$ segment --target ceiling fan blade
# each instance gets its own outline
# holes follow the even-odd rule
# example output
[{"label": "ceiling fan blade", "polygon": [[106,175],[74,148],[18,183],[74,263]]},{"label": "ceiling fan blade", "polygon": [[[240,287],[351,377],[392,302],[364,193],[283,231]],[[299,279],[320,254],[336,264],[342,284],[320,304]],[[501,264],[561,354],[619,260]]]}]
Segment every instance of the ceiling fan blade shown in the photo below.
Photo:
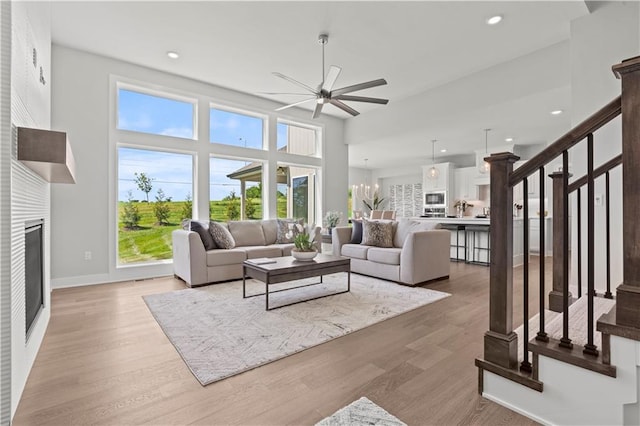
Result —
[{"label": "ceiling fan blade", "polygon": [[382,85],[386,85],[387,83],[385,79],[378,79],[375,80],[350,86],[334,90],[331,92],[331,96],[333,97],[348,93],[373,87],[381,86]]},{"label": "ceiling fan blade", "polygon": [[255,94],[264,95],[296,95],[309,96],[309,94],[307,93],[302,93],[284,92],[258,92]]},{"label": "ceiling fan blade", "polygon": [[352,115],[353,116],[355,116],[359,115],[359,112],[345,104],[339,100],[334,99],[330,99],[329,102],[333,105],[339,108]]},{"label": "ceiling fan blade", "polygon": [[351,101],[364,102],[382,104],[386,104],[390,101],[387,99],[367,97],[356,96],[344,95],[338,95],[340,96],[335,96],[331,99],[336,99],[344,101]]},{"label": "ceiling fan blade", "polygon": [[307,90],[313,94],[317,94],[316,90],[292,78],[278,72],[272,72],[273,75],[288,81],[301,87]]},{"label": "ceiling fan blade", "polygon": [[337,66],[332,65],[330,68],[328,73],[322,86],[322,90],[330,93],[341,71],[341,68]]},{"label": "ceiling fan blade", "polygon": [[278,108],[274,111],[281,111],[307,102],[317,99],[315,98],[311,98],[297,102],[281,107]]},{"label": "ceiling fan blade", "polygon": [[317,118],[320,114],[322,110],[324,104],[322,103],[317,103],[312,116],[313,119]]}]

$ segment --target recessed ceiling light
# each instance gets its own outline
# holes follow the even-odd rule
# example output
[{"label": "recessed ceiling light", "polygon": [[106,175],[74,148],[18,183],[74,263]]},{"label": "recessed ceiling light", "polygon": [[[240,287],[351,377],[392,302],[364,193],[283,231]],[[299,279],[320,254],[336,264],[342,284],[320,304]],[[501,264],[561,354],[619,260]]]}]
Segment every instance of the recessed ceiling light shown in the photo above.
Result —
[{"label": "recessed ceiling light", "polygon": [[513,140],[513,138],[509,137],[504,140],[507,142],[512,142]]},{"label": "recessed ceiling light", "polygon": [[486,21],[488,25],[495,25],[501,22],[503,18],[501,15],[496,15],[487,19],[487,21]]},{"label": "recessed ceiling light", "polygon": [[550,112],[552,113],[550,114],[555,115],[559,115],[563,113],[563,110],[555,110]]},{"label": "recessed ceiling light", "polygon": [[447,152],[447,149],[441,149],[440,152],[443,153]]},{"label": "recessed ceiling light", "polygon": [[179,54],[177,52],[173,51],[168,51],[167,54],[168,57],[172,59],[176,59],[179,58]]}]

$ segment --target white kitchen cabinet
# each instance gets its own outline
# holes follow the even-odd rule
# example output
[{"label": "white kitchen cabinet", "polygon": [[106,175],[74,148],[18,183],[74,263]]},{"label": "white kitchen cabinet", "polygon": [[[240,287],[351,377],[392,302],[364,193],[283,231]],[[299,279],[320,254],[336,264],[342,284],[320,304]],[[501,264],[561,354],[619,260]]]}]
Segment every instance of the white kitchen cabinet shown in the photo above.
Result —
[{"label": "white kitchen cabinet", "polygon": [[[540,217],[529,217],[529,249],[531,253],[540,253],[541,249],[540,238]],[[545,245],[544,256],[552,256],[553,252],[552,248],[553,246],[552,235],[552,220],[548,216],[545,220]]]},{"label": "white kitchen cabinet", "polygon": [[455,186],[453,194],[454,201],[457,200],[474,200],[478,199],[478,187],[475,181],[477,172],[475,167],[469,167],[467,168],[461,168],[455,169]]},{"label": "white kitchen cabinet", "polygon": [[[441,163],[433,165],[423,166],[423,192],[436,191],[450,191],[451,187],[451,181],[453,178],[452,167],[452,163]],[[435,179],[431,179],[427,177],[429,172],[432,167],[435,167],[438,171],[438,177]]]}]

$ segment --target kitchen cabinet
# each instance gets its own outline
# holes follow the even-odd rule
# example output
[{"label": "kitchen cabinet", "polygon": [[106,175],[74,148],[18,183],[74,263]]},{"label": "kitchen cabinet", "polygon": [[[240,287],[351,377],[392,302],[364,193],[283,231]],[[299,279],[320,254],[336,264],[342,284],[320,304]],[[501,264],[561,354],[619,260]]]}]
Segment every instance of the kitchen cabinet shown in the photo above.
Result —
[{"label": "kitchen cabinet", "polygon": [[474,200],[478,199],[478,187],[475,182],[477,171],[475,167],[469,167],[467,168],[461,168],[455,169],[454,189],[453,194],[453,201],[458,200]]},{"label": "kitchen cabinet", "polygon": [[[541,253],[540,234],[540,217],[529,217],[529,249],[531,253]],[[544,256],[552,256],[553,252],[552,248],[553,244],[552,237],[552,220],[548,216],[545,220],[545,245]]]},{"label": "kitchen cabinet", "polygon": [[[453,178],[452,167],[452,163],[441,163],[433,165],[423,166],[423,192],[436,191],[445,191],[449,192],[451,189],[451,181]],[[428,173],[433,166],[438,170],[438,177],[434,179],[428,178]]]},{"label": "kitchen cabinet", "polygon": [[[527,198],[531,199],[534,198],[536,199],[539,198],[540,190],[539,171],[537,171],[531,175],[527,179]],[[514,197],[513,195],[514,202],[520,202],[524,197],[523,190],[523,186],[520,182],[514,189]],[[526,163],[525,161],[519,161],[514,164],[514,170]]]}]

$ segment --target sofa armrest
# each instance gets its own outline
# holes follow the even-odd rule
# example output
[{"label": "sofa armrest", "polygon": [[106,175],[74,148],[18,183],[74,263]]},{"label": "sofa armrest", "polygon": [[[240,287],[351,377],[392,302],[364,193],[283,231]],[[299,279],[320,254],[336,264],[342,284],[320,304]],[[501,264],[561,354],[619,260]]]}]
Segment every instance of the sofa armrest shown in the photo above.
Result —
[{"label": "sofa armrest", "polygon": [[173,261],[174,274],[183,279],[189,286],[200,285],[208,282],[206,252],[200,236],[195,231],[175,230],[172,233]]},{"label": "sofa armrest", "polygon": [[343,245],[349,243],[351,239],[352,227],[348,227],[334,227],[332,231],[332,249],[333,255],[337,256],[341,256],[341,249]]},{"label": "sofa armrest", "polygon": [[450,232],[446,230],[437,230],[418,231],[412,232],[407,236],[402,249],[400,259],[400,278],[401,282],[413,285],[419,283],[435,279],[449,276],[450,272]]}]

